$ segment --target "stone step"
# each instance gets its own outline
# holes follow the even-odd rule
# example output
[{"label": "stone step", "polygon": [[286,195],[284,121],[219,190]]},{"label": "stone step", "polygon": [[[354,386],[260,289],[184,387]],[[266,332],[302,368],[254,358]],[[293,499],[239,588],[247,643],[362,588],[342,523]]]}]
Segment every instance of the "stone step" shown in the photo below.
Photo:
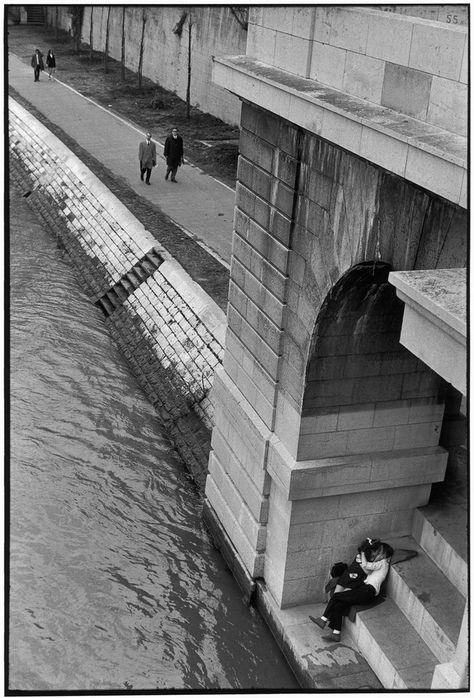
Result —
[{"label": "stone step", "polygon": [[453,505],[445,505],[438,507],[430,504],[415,510],[412,529],[413,538],[436,564],[463,596],[467,598],[468,589],[467,540],[467,512],[462,507]]},{"label": "stone step", "polygon": [[388,598],[382,604],[358,613],[354,624],[346,619],[345,630],[351,637],[382,684],[385,689],[410,689],[429,690],[435,668],[439,661],[392,599]]},{"label": "stone step", "polygon": [[462,621],[465,604],[465,598],[411,536],[389,540],[395,550],[416,550],[418,555],[412,559],[392,564],[387,586],[388,595],[400,609],[420,636],[424,640],[441,663],[451,661],[454,653]]}]

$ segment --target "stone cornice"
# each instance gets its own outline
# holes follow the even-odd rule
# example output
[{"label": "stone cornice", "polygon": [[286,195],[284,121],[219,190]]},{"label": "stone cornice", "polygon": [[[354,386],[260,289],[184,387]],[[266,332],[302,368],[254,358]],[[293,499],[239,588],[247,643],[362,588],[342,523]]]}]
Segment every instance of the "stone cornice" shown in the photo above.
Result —
[{"label": "stone cornice", "polygon": [[467,207],[467,139],[416,119],[334,89],[313,80],[295,75],[245,56],[214,58],[213,81],[242,98],[273,113],[442,197],[465,208]]}]

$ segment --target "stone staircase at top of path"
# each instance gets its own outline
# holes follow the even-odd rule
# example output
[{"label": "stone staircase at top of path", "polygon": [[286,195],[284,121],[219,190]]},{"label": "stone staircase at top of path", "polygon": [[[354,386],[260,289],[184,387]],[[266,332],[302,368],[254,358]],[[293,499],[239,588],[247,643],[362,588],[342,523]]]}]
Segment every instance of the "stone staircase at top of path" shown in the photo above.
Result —
[{"label": "stone staircase at top of path", "polygon": [[386,601],[379,605],[358,613],[354,623],[346,622],[346,628],[385,689],[430,689],[436,665],[453,661],[468,594],[467,508],[465,495],[453,503],[445,499],[415,510],[412,527],[412,535],[389,540],[395,550],[416,550],[418,554],[413,558],[392,565],[388,581]]}]

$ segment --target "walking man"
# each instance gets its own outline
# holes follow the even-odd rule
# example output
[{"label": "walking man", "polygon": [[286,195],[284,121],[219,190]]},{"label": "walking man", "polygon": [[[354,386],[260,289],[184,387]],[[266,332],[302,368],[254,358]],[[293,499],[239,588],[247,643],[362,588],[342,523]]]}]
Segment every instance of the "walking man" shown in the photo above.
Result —
[{"label": "walking man", "polygon": [[145,181],[149,186],[152,167],[155,167],[156,163],[156,146],[151,140],[151,133],[147,132],[145,141],[140,142],[139,147],[140,176],[142,182],[144,179],[144,175],[146,175]]},{"label": "walking man", "polygon": [[176,183],[176,175],[178,167],[184,163],[183,148],[183,139],[178,133],[177,128],[173,128],[171,134],[166,139],[164,149],[164,153],[167,163],[167,171],[165,176],[165,180],[168,180],[169,175],[171,174],[171,181]]},{"label": "walking man", "polygon": [[39,49],[36,50],[32,57],[31,61],[31,65],[34,70],[34,82],[39,81],[40,71],[44,70],[44,66],[43,59],[42,55]]}]

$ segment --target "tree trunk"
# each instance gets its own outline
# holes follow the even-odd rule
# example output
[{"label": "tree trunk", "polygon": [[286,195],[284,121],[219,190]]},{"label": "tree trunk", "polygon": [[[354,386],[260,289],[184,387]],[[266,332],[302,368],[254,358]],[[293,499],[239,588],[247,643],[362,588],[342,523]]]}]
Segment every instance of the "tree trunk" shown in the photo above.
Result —
[{"label": "tree trunk", "polygon": [[59,9],[57,6],[55,9],[55,40],[58,41],[59,37]]},{"label": "tree trunk", "polygon": [[83,6],[71,6],[71,16],[72,32],[74,44],[74,49],[76,53],[80,52],[81,37]]},{"label": "tree trunk", "polygon": [[121,77],[124,82],[125,79],[125,15],[126,9],[124,5],[122,8],[122,24],[121,47]]},{"label": "tree trunk", "polygon": [[141,89],[142,85],[142,76],[143,64],[144,42],[144,38],[146,19],[146,15],[143,10],[142,21],[142,27],[139,58],[138,71],[138,88]]},{"label": "tree trunk", "polygon": [[192,31],[191,12],[189,16],[188,33],[188,65],[187,78],[186,101],[186,118],[190,119],[190,97],[191,75],[191,58],[192,54],[191,50],[192,36]]},{"label": "tree trunk", "polygon": [[90,17],[90,27],[89,48],[89,58],[91,62],[93,58],[93,20],[94,6],[91,6]]},{"label": "tree trunk", "polygon": [[110,18],[111,6],[109,6],[108,9],[107,19],[106,26],[105,49],[104,50],[104,72],[107,73],[108,71],[108,63],[109,41],[109,28]]}]

